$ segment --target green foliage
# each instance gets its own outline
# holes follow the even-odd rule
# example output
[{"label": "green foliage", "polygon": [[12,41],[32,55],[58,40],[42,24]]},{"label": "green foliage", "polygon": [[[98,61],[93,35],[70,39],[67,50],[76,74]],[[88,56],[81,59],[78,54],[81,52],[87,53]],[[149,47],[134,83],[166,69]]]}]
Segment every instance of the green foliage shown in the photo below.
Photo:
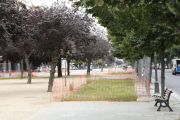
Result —
[{"label": "green foliage", "polygon": [[177,14],[180,15],[180,1],[178,0],[166,0],[166,4],[168,8],[173,14]]},{"label": "green foliage", "polygon": [[119,5],[123,5],[127,8],[131,8],[138,5],[139,4],[143,3],[147,5],[161,6],[161,10],[167,9],[171,12],[176,15],[179,15],[180,11],[180,1],[178,0],[160,0],[156,1],[148,0],[112,0],[114,1],[110,0],[87,0],[83,1],[85,0],[81,0],[77,2],[76,1],[76,5],[81,5],[81,6],[83,5],[87,7],[101,6],[104,5],[104,4],[117,9],[118,4]]},{"label": "green foliage", "polygon": [[165,51],[167,53],[169,53],[172,58],[176,57],[180,57],[180,45],[172,45],[174,46],[170,49]]},{"label": "green foliage", "polygon": [[[174,44],[178,44],[179,40],[177,32],[173,29],[165,18],[163,14],[167,14],[171,16],[170,11],[166,8],[164,3],[160,2],[154,2],[152,3],[148,0],[140,2],[139,0],[134,1],[126,0],[117,1],[109,2],[109,0],[104,0],[104,4],[101,6],[96,5],[96,3],[92,6],[87,8],[87,13],[91,13],[94,16],[98,18],[100,24],[108,29],[108,38],[111,43],[111,51],[112,55],[119,58],[123,58],[127,60],[131,60],[131,61],[140,59],[143,55],[151,56],[155,51],[159,52],[160,49],[168,48],[167,49],[171,48]],[[127,3],[127,6],[123,5]],[[178,19],[172,19],[176,21]]]},{"label": "green foliage", "polygon": [[94,0],[95,4],[99,6],[102,6],[104,3],[104,1],[102,0]]}]

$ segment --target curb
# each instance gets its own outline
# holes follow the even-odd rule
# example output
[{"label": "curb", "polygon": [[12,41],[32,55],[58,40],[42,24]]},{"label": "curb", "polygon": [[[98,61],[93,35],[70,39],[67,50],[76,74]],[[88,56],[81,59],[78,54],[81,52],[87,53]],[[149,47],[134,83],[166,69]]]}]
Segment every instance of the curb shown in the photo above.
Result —
[{"label": "curb", "polygon": [[150,99],[137,99],[137,102],[151,102],[152,101],[151,97]]}]

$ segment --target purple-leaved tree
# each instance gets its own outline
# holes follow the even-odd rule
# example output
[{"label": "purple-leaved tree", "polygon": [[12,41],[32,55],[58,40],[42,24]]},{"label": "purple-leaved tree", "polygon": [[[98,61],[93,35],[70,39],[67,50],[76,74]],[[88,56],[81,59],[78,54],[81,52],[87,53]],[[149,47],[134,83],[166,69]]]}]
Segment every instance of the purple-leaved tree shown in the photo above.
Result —
[{"label": "purple-leaved tree", "polygon": [[89,27],[92,24],[93,20],[84,13],[81,12],[76,6],[68,7],[64,5],[53,4],[50,8],[46,7],[39,8],[42,9],[43,13],[40,10],[39,15],[43,16],[42,17],[39,21],[37,25],[38,26],[36,35],[35,35],[37,39],[36,42],[39,47],[40,50],[38,50],[40,54],[45,53],[45,54],[50,56],[51,60],[50,59],[49,63],[51,66],[50,76],[48,86],[48,90],[46,91],[50,92],[52,91],[55,68],[57,64],[59,59],[64,56],[68,55],[73,52],[75,48],[74,46],[78,44],[79,43],[89,43],[90,41],[87,36],[90,32]]}]

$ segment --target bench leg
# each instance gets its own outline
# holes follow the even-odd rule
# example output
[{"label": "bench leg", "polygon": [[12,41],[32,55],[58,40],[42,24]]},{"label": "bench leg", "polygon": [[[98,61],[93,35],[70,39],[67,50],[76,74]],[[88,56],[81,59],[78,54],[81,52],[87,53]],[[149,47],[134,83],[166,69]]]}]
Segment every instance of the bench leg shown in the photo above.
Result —
[{"label": "bench leg", "polygon": [[157,100],[154,106],[157,106],[158,102]]},{"label": "bench leg", "polygon": [[157,112],[158,110],[159,112],[162,105],[162,103],[160,101],[160,105],[158,109],[157,108]]},{"label": "bench leg", "polygon": [[159,108],[158,107],[157,111],[160,111],[160,107],[161,109],[160,105]]},{"label": "bench leg", "polygon": [[169,101],[164,103],[166,104],[167,108],[168,107],[170,111],[173,111],[171,107],[169,105]]},{"label": "bench leg", "polygon": [[170,111],[173,111],[171,107],[169,105],[168,107]]},{"label": "bench leg", "polygon": [[[169,104],[167,103],[167,106],[164,106],[164,107],[168,107],[171,112],[173,111],[172,108],[169,106]],[[157,111],[160,111],[160,108],[162,107],[162,102],[160,102],[160,106],[158,107]],[[165,103],[166,104],[166,103]]]}]

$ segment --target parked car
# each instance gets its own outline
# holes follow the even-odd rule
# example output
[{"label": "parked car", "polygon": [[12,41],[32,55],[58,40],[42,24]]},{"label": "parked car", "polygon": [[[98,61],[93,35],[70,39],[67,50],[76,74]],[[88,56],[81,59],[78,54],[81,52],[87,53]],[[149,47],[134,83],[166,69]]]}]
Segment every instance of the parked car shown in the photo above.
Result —
[{"label": "parked car", "polygon": [[73,64],[72,66],[72,70],[77,70],[77,68],[76,64]]},{"label": "parked car", "polygon": [[172,71],[172,75],[180,74],[180,59],[174,59],[173,62]]},{"label": "parked car", "polygon": [[[161,63],[157,63],[157,69],[161,69]],[[152,64],[152,69],[155,69],[155,64]]]},{"label": "parked car", "polygon": [[155,64],[152,64],[152,69],[155,69]]},{"label": "parked car", "polygon": [[42,67],[38,67],[38,72],[41,72],[42,71]]},{"label": "parked car", "polygon": [[167,69],[168,68],[166,64],[165,64],[164,68]]}]

